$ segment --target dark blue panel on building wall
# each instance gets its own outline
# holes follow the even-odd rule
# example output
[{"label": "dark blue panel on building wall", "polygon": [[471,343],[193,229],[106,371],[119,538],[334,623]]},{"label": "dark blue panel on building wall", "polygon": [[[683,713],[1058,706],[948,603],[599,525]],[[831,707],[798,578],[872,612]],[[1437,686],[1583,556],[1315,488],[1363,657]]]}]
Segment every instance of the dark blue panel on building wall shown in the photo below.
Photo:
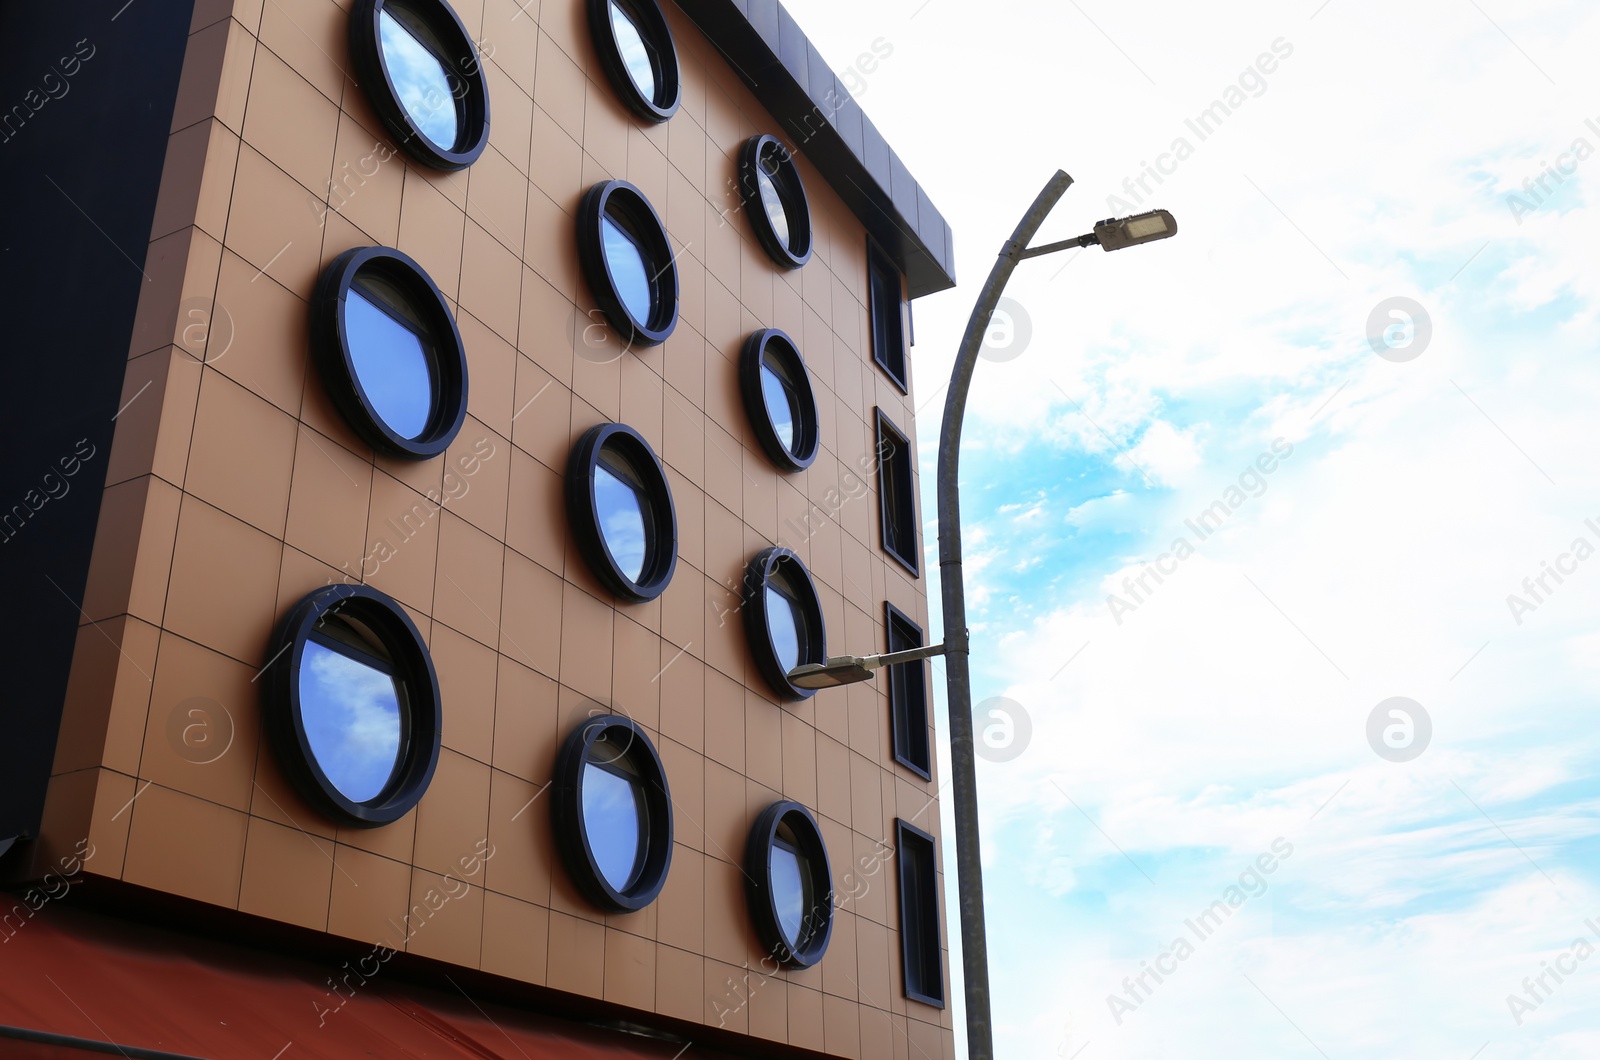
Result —
[{"label": "dark blue panel on building wall", "polygon": [[919,186],[917,190],[919,223],[918,228],[934,258],[943,261],[945,256],[945,226],[943,220],[928,199],[925,192]]},{"label": "dark blue panel on building wall", "polygon": [[774,54],[778,53],[780,44],[779,37],[779,0],[748,0],[746,15],[750,25],[761,39]]},{"label": "dark blue panel on building wall", "polygon": [[868,116],[863,115],[862,124],[862,138],[863,142],[862,157],[867,172],[878,185],[886,189],[890,186],[891,178],[889,160],[890,149],[885,139]]},{"label": "dark blue panel on building wall", "polygon": [[890,167],[891,179],[890,192],[892,201],[899,214],[912,226],[917,225],[919,216],[918,199],[919,189],[905,164],[891,148],[890,153]]},{"label": "dark blue panel on building wall", "polygon": [[6,731],[0,742],[0,839],[36,831],[54,752],[107,468],[138,298],[147,283],[143,268],[193,6],[192,0],[126,4],[125,0],[78,0],[72,3],[0,3],[0,133],[0,202],[7,204],[0,242],[0,288],[9,307],[0,389],[7,405],[0,426],[0,594],[5,603]]},{"label": "dark blue panel on building wall", "polygon": [[815,95],[809,87],[812,83],[809,56],[814,52],[805,36],[786,10],[779,8],[778,14],[779,18],[778,32],[780,61],[802,91]]},{"label": "dark blue panel on building wall", "polygon": [[862,155],[864,143],[863,132],[864,112],[835,77],[835,84],[839,86],[842,101],[834,116],[833,124],[850,152],[859,159]]}]

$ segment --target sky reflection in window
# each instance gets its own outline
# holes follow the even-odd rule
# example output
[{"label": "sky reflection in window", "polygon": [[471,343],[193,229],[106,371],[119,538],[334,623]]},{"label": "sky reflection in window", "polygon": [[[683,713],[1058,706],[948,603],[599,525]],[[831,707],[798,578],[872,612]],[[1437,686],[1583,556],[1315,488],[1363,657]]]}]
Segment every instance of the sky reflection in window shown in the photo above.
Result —
[{"label": "sky reflection in window", "polygon": [[767,414],[782,444],[790,451],[794,451],[795,419],[793,396],[787,384],[769,364],[764,361],[760,367],[761,386]]},{"label": "sky reflection in window", "polygon": [[404,324],[352,286],[345,301],[345,325],[353,368],[364,392],[382,421],[403,438],[415,439],[426,430],[434,409],[434,391],[431,361],[417,332]]},{"label": "sky reflection in window", "polygon": [[402,731],[399,695],[393,676],[311,639],[305,646],[299,677],[300,705],[303,725],[315,760],[334,787],[352,802],[368,802],[382,793],[395,771],[400,756]]},{"label": "sky reflection in window", "polygon": [[780,925],[789,944],[797,947],[802,941],[801,934],[807,911],[807,905],[805,881],[807,873],[803,859],[791,848],[775,841],[769,853],[772,894]]},{"label": "sky reflection in window", "polygon": [[603,539],[615,563],[630,580],[637,582],[642,575],[646,560],[646,521],[643,496],[634,485],[600,462],[594,466],[594,497]]},{"label": "sky reflection in window", "polygon": [[786,673],[796,667],[800,661],[799,620],[794,602],[786,595],[770,586],[765,587],[767,607],[768,628],[778,661]]},{"label": "sky reflection in window", "polygon": [[636,241],[609,217],[603,217],[601,225],[604,254],[618,295],[631,315],[641,324],[648,324],[651,317],[652,302],[649,272],[642,252]]},{"label": "sky reflection in window", "polygon": [[624,891],[632,883],[641,862],[644,846],[643,806],[637,781],[591,762],[585,764],[582,779],[584,824],[591,850],[604,879],[617,891]]},{"label": "sky reflection in window", "polygon": [[762,205],[781,244],[786,248],[790,246],[790,232],[785,204],[772,175],[767,170],[767,161],[763,160],[756,165],[756,178]]},{"label": "sky reflection in window", "polygon": [[628,14],[619,4],[613,2],[609,4],[611,22],[619,51],[630,76],[642,95],[653,103],[657,94],[656,76],[649,51],[637,26]]},{"label": "sky reflection in window", "polygon": [[403,24],[386,11],[379,15],[381,48],[385,66],[397,97],[410,118],[422,133],[439,148],[450,151],[454,146],[459,132],[459,118],[447,68],[442,61]]}]

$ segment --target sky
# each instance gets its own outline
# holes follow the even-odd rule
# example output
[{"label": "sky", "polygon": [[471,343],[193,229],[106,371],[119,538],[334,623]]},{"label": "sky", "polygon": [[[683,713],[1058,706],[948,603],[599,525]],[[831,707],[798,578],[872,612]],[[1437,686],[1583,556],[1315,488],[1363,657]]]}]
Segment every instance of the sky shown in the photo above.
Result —
[{"label": "sky", "polygon": [[[1075,178],[1037,240],[1070,238],[1106,217],[1165,207],[1180,223],[1176,238],[1108,256],[1096,247],[1031,261],[1017,269],[973,386],[962,456],[966,572],[980,743],[981,821],[997,1056],[1011,1058],[1591,1058],[1600,1054],[1600,740],[1593,718],[1600,684],[1600,475],[1595,462],[1599,213],[1590,203],[1600,167],[1600,6],[1551,0],[1349,0],[1115,5],[1101,0],[785,0],[953,226],[960,287],[914,303],[925,545],[935,555],[933,473],[944,379],[992,257],[1055,168]],[[958,1055],[965,1055],[952,844],[944,848]]]}]

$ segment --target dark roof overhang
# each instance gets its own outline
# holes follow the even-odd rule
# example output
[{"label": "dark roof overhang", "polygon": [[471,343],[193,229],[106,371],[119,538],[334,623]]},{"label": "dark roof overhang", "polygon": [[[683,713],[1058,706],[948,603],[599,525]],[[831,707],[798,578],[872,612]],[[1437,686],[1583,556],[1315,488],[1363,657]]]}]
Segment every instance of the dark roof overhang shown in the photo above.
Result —
[{"label": "dark roof overhang", "polygon": [[900,159],[778,0],[677,0],[679,6],[726,58],[762,104],[778,119],[786,136],[811,162],[907,276],[909,297],[915,298],[955,286],[952,233],[948,224]]}]

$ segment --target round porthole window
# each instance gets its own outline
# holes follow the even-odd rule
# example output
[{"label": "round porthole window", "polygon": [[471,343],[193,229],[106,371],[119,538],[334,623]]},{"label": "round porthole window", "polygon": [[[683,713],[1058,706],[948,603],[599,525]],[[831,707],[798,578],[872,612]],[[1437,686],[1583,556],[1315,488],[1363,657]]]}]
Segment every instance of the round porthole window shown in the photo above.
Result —
[{"label": "round porthole window", "polygon": [[677,56],[669,25],[655,0],[587,0],[587,11],[591,34],[607,78],[628,108],[641,119],[657,123],[667,121],[679,107],[681,88]]},{"label": "round porthole window", "polygon": [[812,254],[812,230],[808,202],[798,169],[786,147],[772,135],[758,135],[746,141],[739,156],[739,175],[742,201],[759,241],[778,265],[791,269],[804,265]]},{"label": "round porthole window", "polygon": [[822,663],[826,657],[825,633],[820,601],[808,572],[794,551],[773,546],[757,554],[747,568],[744,584],[743,614],[747,637],[759,669],[778,697],[793,701],[811,697],[815,690],[798,687],[788,680],[788,673],[802,663]]},{"label": "round porthole window", "polygon": [[571,878],[585,897],[606,911],[629,912],[643,908],[658,896],[670,866],[672,846],[672,808],[662,763],[647,734],[629,719],[616,714],[588,718],[564,743],[557,761],[551,804],[559,850]]},{"label": "round porthole window", "polygon": [[268,739],[289,780],[305,799],[341,825],[373,828],[397,820],[417,804],[432,778],[440,750],[442,709],[437,678],[423,638],[402,606],[385,594],[364,585],[336,584],[311,592],[286,615],[275,631],[263,684],[263,710]]},{"label": "round porthole window", "polygon": [[392,248],[370,247],[351,249],[338,256],[322,274],[313,293],[310,318],[313,361],[334,404],[359,436],[381,454],[407,459],[426,460],[443,452],[458,434],[466,414],[468,389],[465,351],[456,323],[442,294],[413,259]]},{"label": "round porthole window", "polygon": [[767,951],[779,964],[791,968],[810,967],[822,958],[831,936],[833,901],[830,868],[823,838],[813,817],[800,803],[783,800],[768,807],[755,821],[747,841],[744,864],[747,897],[757,934]]},{"label": "round porthole window", "polygon": [[762,448],[779,468],[786,471],[799,471],[809,466],[817,455],[819,438],[818,411],[805,364],[793,340],[778,329],[762,329],[749,336],[742,350],[739,368],[740,387],[746,410]]},{"label": "round porthole window", "polygon": [[678,283],[675,263],[668,236],[656,212],[639,189],[625,181],[615,180],[594,185],[585,195],[580,205],[578,238],[580,263],[591,291],[601,309],[626,345],[657,345],[670,336],[676,324],[678,311]]},{"label": "round porthole window", "polygon": [[594,426],[580,438],[569,458],[565,487],[568,516],[581,554],[600,581],[618,596],[636,603],[660,596],[672,578],[677,556],[676,518],[670,488],[659,460],[643,437],[629,427],[616,423]]},{"label": "round porthole window", "polygon": [[453,9],[443,0],[355,0],[350,17],[350,50],[358,78],[384,125],[408,154],[426,165],[445,170],[458,170],[473,164],[489,141],[489,108],[486,83],[472,39]]}]

